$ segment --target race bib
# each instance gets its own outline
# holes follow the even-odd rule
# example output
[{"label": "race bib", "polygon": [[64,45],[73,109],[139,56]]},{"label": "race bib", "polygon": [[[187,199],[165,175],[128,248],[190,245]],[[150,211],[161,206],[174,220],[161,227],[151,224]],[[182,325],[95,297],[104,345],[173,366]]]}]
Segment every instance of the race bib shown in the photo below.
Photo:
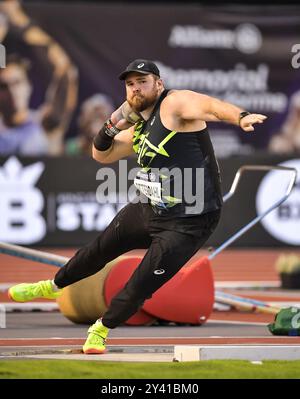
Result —
[{"label": "race bib", "polygon": [[143,194],[147,197],[153,202],[156,203],[160,203],[162,202],[161,191],[161,183],[159,182],[154,182],[143,180],[139,178],[136,177],[134,180],[134,184],[140,191]]}]

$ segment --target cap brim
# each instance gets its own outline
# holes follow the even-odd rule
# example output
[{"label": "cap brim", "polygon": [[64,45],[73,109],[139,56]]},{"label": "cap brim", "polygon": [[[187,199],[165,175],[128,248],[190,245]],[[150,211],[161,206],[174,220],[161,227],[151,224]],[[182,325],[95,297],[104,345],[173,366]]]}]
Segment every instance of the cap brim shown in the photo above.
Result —
[{"label": "cap brim", "polygon": [[132,72],[135,72],[146,75],[150,74],[152,72],[142,71],[137,69],[133,69],[131,70],[127,70],[123,72],[119,75],[119,79],[121,80],[125,80],[127,75]]}]

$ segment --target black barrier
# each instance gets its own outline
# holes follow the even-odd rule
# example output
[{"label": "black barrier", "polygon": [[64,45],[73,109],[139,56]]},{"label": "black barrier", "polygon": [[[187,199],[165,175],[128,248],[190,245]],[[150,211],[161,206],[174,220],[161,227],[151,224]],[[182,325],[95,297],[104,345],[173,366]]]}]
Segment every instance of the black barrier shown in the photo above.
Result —
[{"label": "black barrier", "polygon": [[[127,203],[130,198],[127,192],[135,193],[133,183],[135,163],[134,159],[124,160],[112,165],[100,165],[91,159],[85,157],[73,158],[64,157],[54,158],[21,158],[12,156],[7,158],[0,158],[0,240],[23,245],[46,246],[81,246],[102,232],[119,209]],[[216,246],[222,243],[230,236],[273,203],[285,192],[289,176],[283,175],[276,171],[267,173],[258,172],[248,172],[243,176],[236,194],[224,205],[222,219],[216,231],[207,244]],[[300,188],[298,183],[290,196],[283,204],[237,241],[232,246],[266,247],[283,246],[300,246]],[[298,177],[300,173],[300,158],[262,155],[258,156],[233,157],[219,161],[222,179],[222,189],[224,194],[228,191],[239,167],[246,164],[255,164],[276,165],[281,163],[298,168]],[[108,175],[111,183],[108,197],[107,183]]]}]

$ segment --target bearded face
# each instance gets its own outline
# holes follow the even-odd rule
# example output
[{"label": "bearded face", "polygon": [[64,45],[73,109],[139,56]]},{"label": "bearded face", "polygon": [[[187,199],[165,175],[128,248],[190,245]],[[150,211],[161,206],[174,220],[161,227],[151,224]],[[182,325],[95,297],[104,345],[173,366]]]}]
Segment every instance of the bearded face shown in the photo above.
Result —
[{"label": "bearded face", "polygon": [[152,75],[148,75],[136,74],[138,76],[131,76],[126,80],[127,100],[132,109],[137,112],[141,112],[152,106],[156,101],[159,95],[160,90],[157,82]]}]

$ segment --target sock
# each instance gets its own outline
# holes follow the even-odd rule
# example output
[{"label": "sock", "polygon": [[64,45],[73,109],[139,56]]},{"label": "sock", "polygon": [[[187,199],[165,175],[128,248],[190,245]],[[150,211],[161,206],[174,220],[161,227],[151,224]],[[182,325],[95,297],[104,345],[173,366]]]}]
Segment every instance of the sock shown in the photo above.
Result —
[{"label": "sock", "polygon": [[108,333],[109,329],[109,328],[103,325],[102,320],[102,318],[101,318],[97,320],[96,323],[96,324],[100,325],[106,329]]},{"label": "sock", "polygon": [[51,282],[53,291],[56,292],[60,291],[62,289],[60,288],[55,284],[54,280],[53,279]]}]

